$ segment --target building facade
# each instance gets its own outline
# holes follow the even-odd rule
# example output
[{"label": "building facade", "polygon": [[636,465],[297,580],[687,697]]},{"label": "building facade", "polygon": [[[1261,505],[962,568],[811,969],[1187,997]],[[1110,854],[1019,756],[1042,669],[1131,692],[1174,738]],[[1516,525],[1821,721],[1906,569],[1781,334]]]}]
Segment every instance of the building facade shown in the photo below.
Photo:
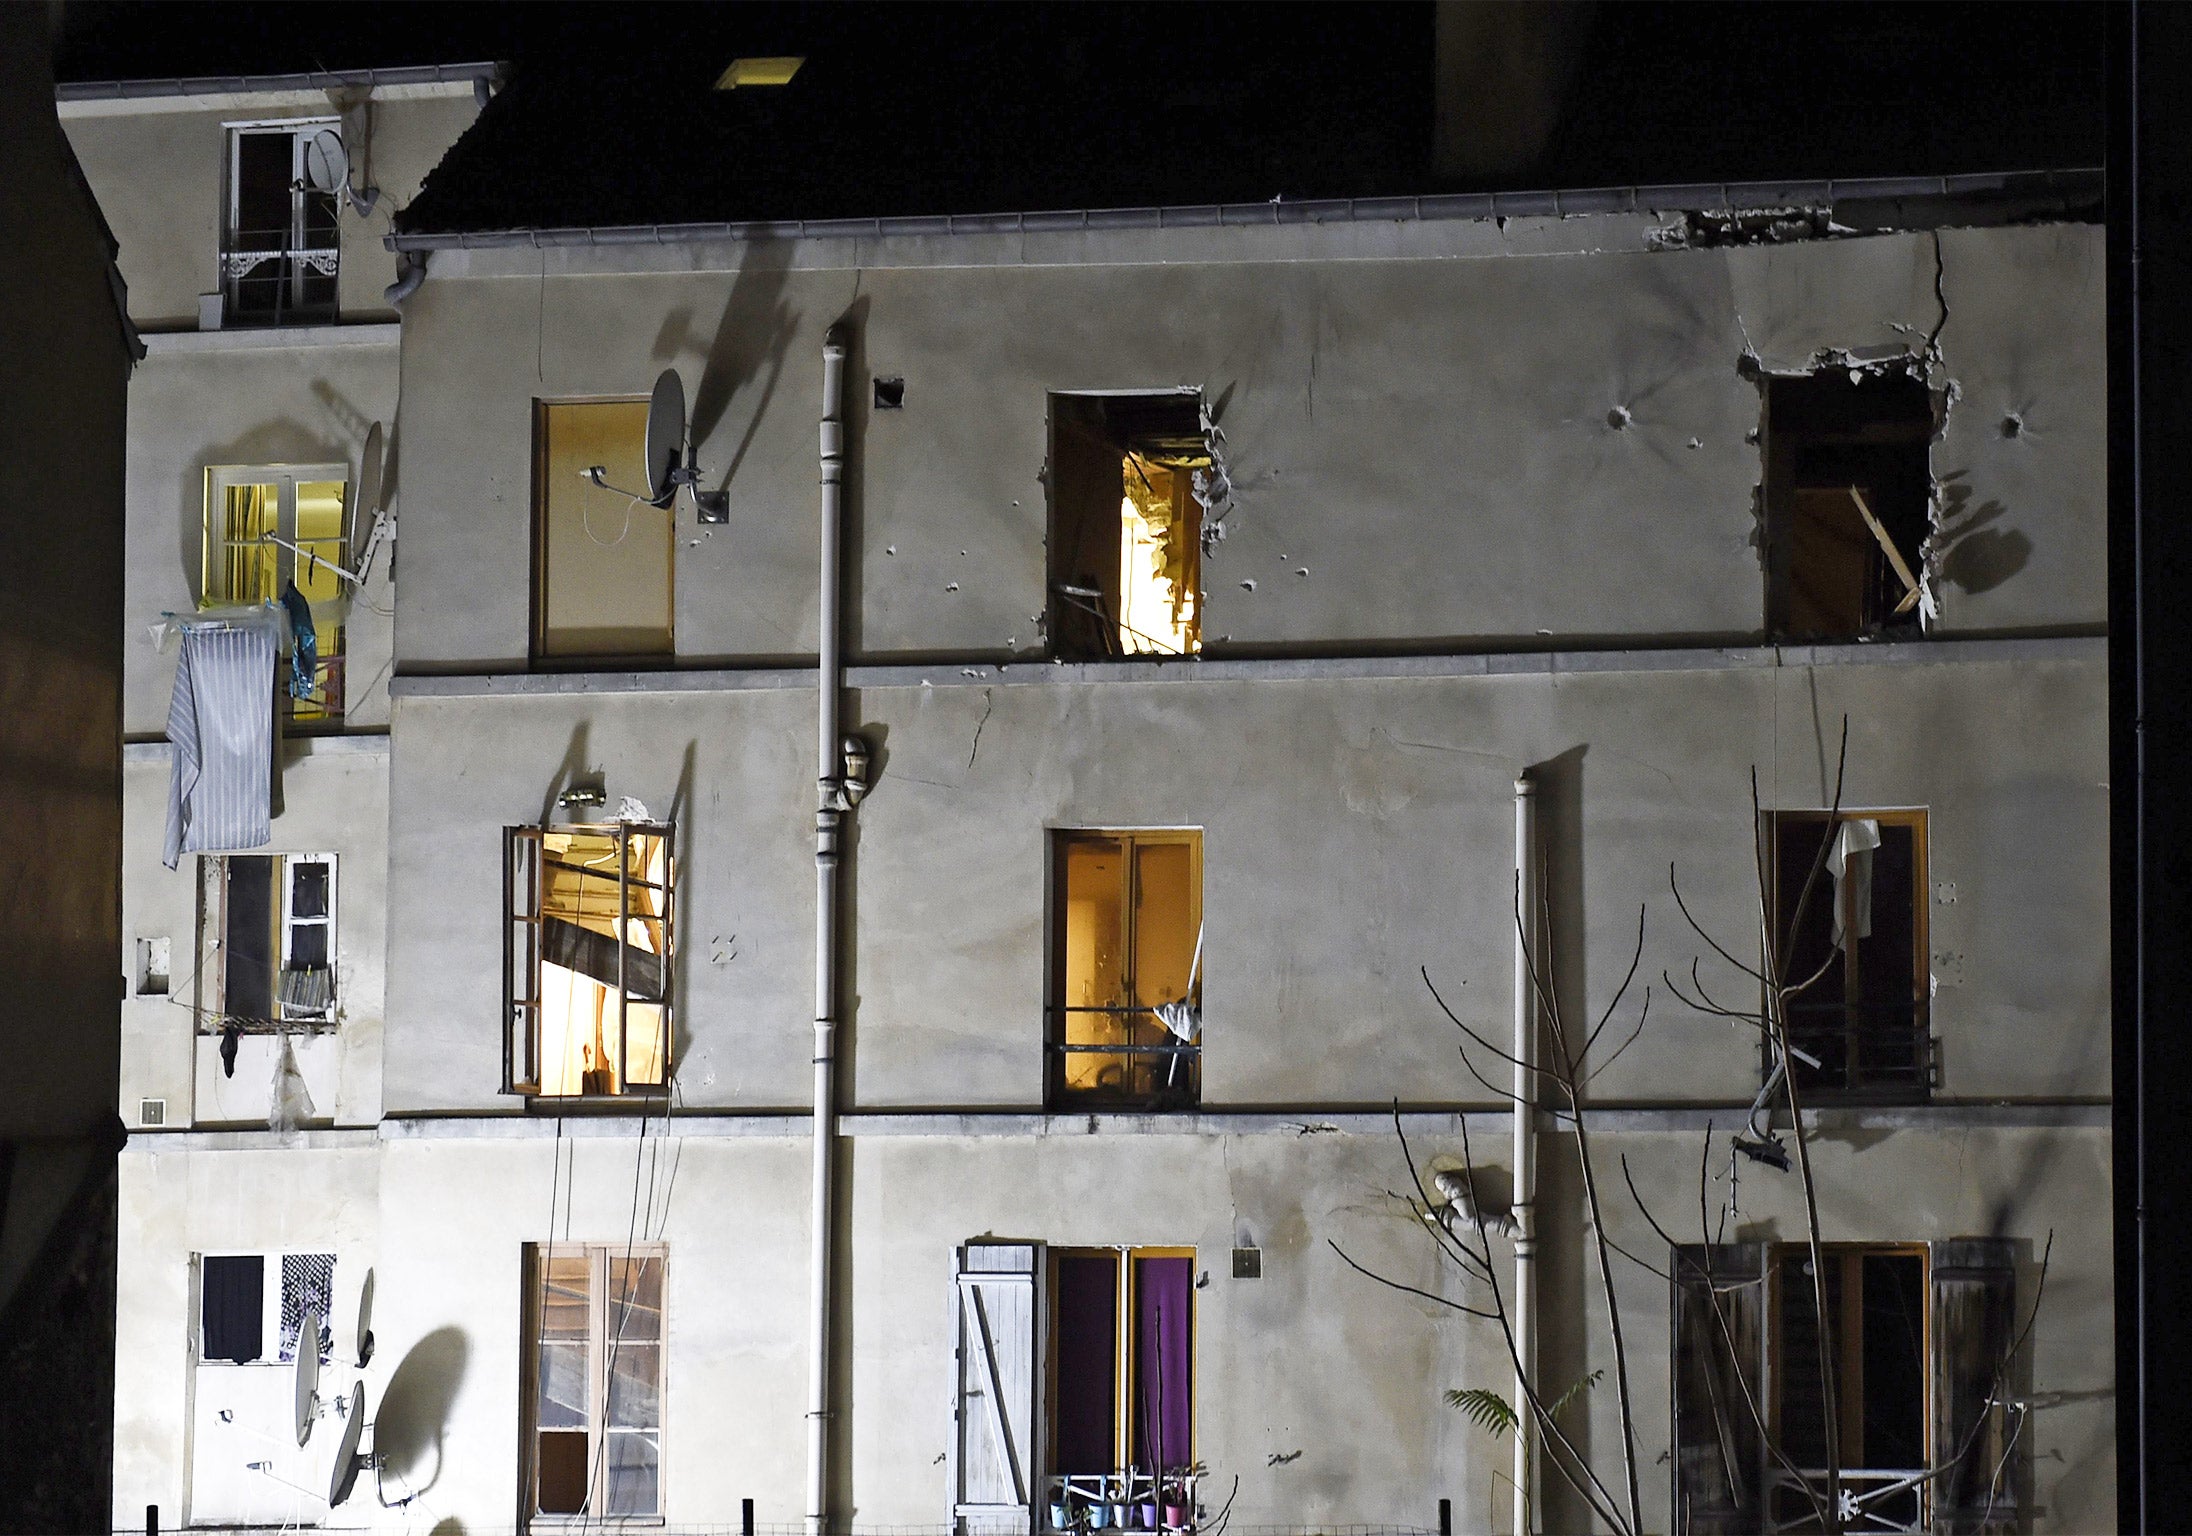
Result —
[{"label": "building facade", "polygon": [[[125,1041],[116,1521],[539,1530],[611,1524],[1005,1531],[1111,1519],[1278,1529],[1513,1529],[1508,1448],[1443,1394],[1514,1386],[1508,1351],[1407,1196],[1456,1186],[1497,1217],[1512,1174],[1502,1041],[1516,1039],[1517,778],[1537,807],[1521,859],[1544,995],[1525,1020],[1536,1050],[1606,1007],[1643,1029],[1583,1090],[1625,1344],[1643,1529],[1816,1529],[1817,1442],[1874,1528],[2090,1530],[2112,1510],[2102,275],[2093,177],[1168,213],[580,232],[397,224],[402,326],[184,333],[132,403],[127,923],[178,956],[166,999],[132,998]],[[138,635],[203,597],[211,506],[245,483],[301,509],[372,419],[387,423],[402,552],[346,595],[344,715],[286,736],[268,841],[161,864],[170,662]],[[1535,1117],[1536,1386],[1583,1386],[1560,1422],[1617,1493],[1623,1415],[1576,1145],[1551,1099]],[[1685,1001],[1754,999],[1761,940],[1818,980],[1788,1011],[1823,1242],[1814,1272],[1800,1170],[1778,1170],[1758,1031]],[[309,1443],[293,1437],[292,1358],[317,1305],[332,1307]],[[1542,1465],[1532,1522],[1581,1529],[1596,1517]],[[329,1506],[354,1384],[372,1464]],[[835,1080],[817,1179],[816,1016]],[[1823,1352],[1840,1364],[1832,1412],[1800,1384]],[[817,863],[836,884],[834,943],[817,944]],[[847,659],[832,730],[814,657]],[[648,421],[665,370],[683,383],[667,435]],[[1695,1304],[1701,1255],[1727,1310]]]}]

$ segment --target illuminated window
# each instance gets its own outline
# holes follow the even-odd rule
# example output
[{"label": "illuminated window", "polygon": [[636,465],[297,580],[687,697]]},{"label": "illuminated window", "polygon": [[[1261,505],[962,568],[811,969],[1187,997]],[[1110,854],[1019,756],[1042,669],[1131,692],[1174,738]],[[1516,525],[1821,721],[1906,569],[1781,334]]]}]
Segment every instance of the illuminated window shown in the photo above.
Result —
[{"label": "illuminated window", "polygon": [[526,1383],[527,1521],[534,1526],[560,1524],[558,1517],[654,1516],[661,1512],[665,1345],[664,1306],[666,1251],[661,1245],[554,1245],[528,1246],[526,1256],[532,1364]]},{"label": "illuminated window", "polygon": [[344,622],[349,599],[336,568],[348,566],[346,519],[347,470],[341,465],[306,466],[210,467],[206,469],[199,598],[200,609],[280,603],[285,587],[292,582],[311,610],[316,658],[311,691],[304,697],[293,697],[285,683],[281,689],[292,724],[338,721],[345,710]]},{"label": "illuminated window", "polygon": [[1185,1107],[1199,1101],[1202,988],[1202,842],[1197,830],[1067,831],[1055,834],[1053,852],[1052,970],[1050,1095],[1054,1103],[1103,1103],[1144,1107]]},{"label": "illuminated window", "polygon": [[[535,484],[534,652],[536,659],[666,656],[673,651],[673,513],[633,494],[646,487],[645,436],[648,400],[537,402],[535,428]],[[599,484],[584,472],[599,467]]]},{"label": "illuminated window", "polygon": [[550,1097],[660,1091],[665,1081],[671,1016],[669,987],[673,947],[672,830],[666,823],[619,823],[506,829],[505,1058],[506,1091]]},{"label": "illuminated window", "polygon": [[274,324],[332,320],[336,317],[339,255],[336,193],[312,186],[309,162],[316,144],[340,157],[340,130],[332,119],[238,125],[230,127],[226,173],[228,194],[220,258],[225,321]]},{"label": "illuminated window", "polygon": [[1197,475],[1212,469],[1197,392],[1145,395],[1051,395],[1051,428],[1048,634],[1053,655],[1075,661],[1137,655],[1185,655],[1200,649],[1202,507],[1195,497]]}]

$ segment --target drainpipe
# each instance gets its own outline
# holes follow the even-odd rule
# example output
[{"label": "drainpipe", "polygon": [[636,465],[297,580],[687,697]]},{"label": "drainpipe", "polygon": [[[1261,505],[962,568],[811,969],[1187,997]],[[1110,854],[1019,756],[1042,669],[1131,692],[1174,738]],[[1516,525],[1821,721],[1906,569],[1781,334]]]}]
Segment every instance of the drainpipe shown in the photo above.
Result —
[{"label": "drainpipe", "polygon": [[842,417],[843,372],[847,349],[841,329],[832,328],[823,347],[823,413],[820,423],[821,512],[819,577],[818,740],[818,803],[814,830],[817,888],[810,1272],[808,1454],[805,1530],[808,1536],[823,1536],[827,1525],[828,1425],[830,1414],[830,1318],[835,1138],[835,1039],[837,1027],[838,887],[840,831],[849,804],[840,721],[842,670],[840,647],[840,546],[844,435]]},{"label": "drainpipe", "polygon": [[1514,856],[1519,909],[1515,943],[1512,1142],[1513,1172],[1512,1212],[1516,1222],[1512,1319],[1518,1366],[1513,1400],[1518,1414],[1513,1456],[1513,1529],[1517,1536],[1528,1536],[1531,1518],[1534,1421],[1527,1406],[1526,1379],[1535,1375],[1536,1314],[1535,1301],[1535,1187],[1534,1100],[1536,1088],[1531,1067],[1536,1055],[1536,985],[1533,950],[1540,906],[1534,784],[1524,775],[1514,781]]}]

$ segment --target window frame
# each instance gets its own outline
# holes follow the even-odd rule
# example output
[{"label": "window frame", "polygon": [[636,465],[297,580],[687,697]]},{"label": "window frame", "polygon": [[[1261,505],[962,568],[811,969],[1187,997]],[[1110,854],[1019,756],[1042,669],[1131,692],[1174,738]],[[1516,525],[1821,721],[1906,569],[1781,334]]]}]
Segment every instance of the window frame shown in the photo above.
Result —
[{"label": "window frame", "polygon": [[[219,1035],[232,1026],[244,1034],[321,1033],[339,1028],[344,991],[341,980],[339,886],[341,856],[332,852],[254,852],[247,854],[200,854],[197,880],[198,948],[192,1003],[197,1035]],[[230,862],[235,857],[266,858],[270,865],[269,911],[276,927],[270,943],[270,1019],[232,1017],[228,1012],[228,878]],[[325,919],[303,918],[303,924],[326,926],[330,1000],[324,1009],[292,1008],[280,997],[280,978],[292,954],[291,911],[294,894],[293,866],[324,865],[328,872],[328,912]]]},{"label": "window frame", "polygon": [[[654,1528],[666,1525],[668,1453],[667,1417],[670,1292],[667,1242],[585,1243],[569,1242],[525,1243],[523,1256],[524,1312],[521,1356],[519,1530],[576,1530],[584,1528]],[[610,1459],[596,1449],[606,1430],[611,1349],[605,1330],[609,1305],[608,1271],[611,1260],[655,1261],[661,1265],[661,1306],[658,1369],[656,1380],[657,1444],[655,1510],[651,1513],[614,1514],[594,1509],[596,1499],[605,1500]],[[547,1260],[584,1257],[588,1267],[588,1457],[592,1467],[584,1512],[539,1512],[539,1363]]]},{"label": "window frame", "polygon": [[[1103,478],[1123,477],[1126,461],[1139,455],[1133,431],[1108,419],[1113,403],[1127,402],[1153,413],[1172,405],[1194,416],[1201,430],[1207,408],[1201,386],[1178,385],[1126,390],[1051,390],[1046,397],[1047,456],[1046,461],[1045,650],[1054,659],[1075,662],[1131,660],[1157,662],[1185,659],[1203,652],[1202,620],[1206,594],[1202,577],[1202,509],[1183,478],[1175,482],[1175,507],[1192,508],[1195,525],[1187,541],[1185,581],[1190,585],[1191,607],[1187,641],[1181,650],[1164,650],[1162,638],[1135,631],[1148,644],[1137,646],[1127,637],[1119,555],[1125,541],[1124,485],[1116,495],[1093,484],[1086,493],[1109,509],[1103,512],[1074,505],[1078,466],[1100,441],[1108,466]],[[1081,585],[1091,572],[1065,569],[1059,564],[1084,545],[1080,532],[1093,521],[1106,523],[1096,578],[1101,596],[1093,600],[1062,588]],[[1206,469],[1210,467],[1209,437],[1201,433]],[[1174,469],[1175,476],[1191,475],[1192,467]]]},{"label": "window frame", "polygon": [[[603,823],[524,824],[503,828],[503,1093],[523,1096],[531,1105],[620,1104],[636,1098],[665,1097],[673,1073],[676,1017],[674,975],[677,950],[677,894],[679,859],[673,822],[618,821]],[[629,889],[634,884],[662,891],[663,907],[662,997],[633,997],[628,984],[618,985],[619,1087],[612,1093],[547,1094],[542,1087],[540,1012],[545,942],[538,936],[545,920],[545,837],[555,833],[610,834],[619,838],[619,926],[634,920]],[[630,1061],[630,1004],[634,1001],[661,1008],[660,1082],[631,1083],[623,1079],[622,1063]],[[661,837],[667,879],[661,887],[631,878],[630,839],[635,835]],[[528,880],[521,891],[518,849],[529,840],[534,846]],[[527,975],[527,992],[521,996],[515,989],[521,961]],[[517,935],[527,933],[522,950]]]},{"label": "window frame", "polygon": [[[335,322],[340,316],[341,191],[322,193],[309,185],[305,165],[305,146],[324,131],[343,137],[338,115],[225,121],[222,172],[222,207],[215,284],[223,299],[223,323],[322,324]],[[290,184],[288,222],[279,249],[241,248],[242,142],[246,136],[284,134],[290,139]],[[242,307],[238,290],[250,269],[268,260],[281,262],[277,303],[270,309]],[[306,199],[320,196],[328,200],[330,244],[307,244]],[[324,303],[305,303],[303,294],[307,270],[328,279],[329,295]]]},{"label": "window frame", "polygon": [[[1045,1039],[1045,1101],[1050,1109],[1195,1110],[1201,1105],[1203,1038],[1184,1046],[1151,1019],[1166,1043],[1137,1045],[1130,1036],[1121,1046],[1075,1046],[1066,1039],[1067,1014],[1094,1011],[1137,1020],[1150,1016],[1146,1005],[1110,1005],[1092,1008],[1066,1003],[1067,963],[1068,850],[1074,843],[1116,840],[1122,845],[1124,870],[1121,889],[1124,968],[1129,996],[1138,988],[1139,923],[1136,915],[1139,866],[1133,851],[1143,845],[1185,845],[1190,849],[1194,915],[1200,933],[1207,939],[1204,828],[1186,826],[1157,827],[1053,827],[1048,830],[1048,911],[1046,919]],[[1065,1058],[1075,1053],[1156,1056],[1187,1063],[1187,1081],[1175,1087],[1154,1087],[1146,1094],[1067,1088]],[[1205,1008],[1207,963],[1195,965],[1189,999],[1200,1012]]]},{"label": "window frame", "polygon": [[642,508],[660,512],[666,521],[666,620],[660,649],[633,651],[560,650],[551,644],[549,605],[549,490],[551,483],[551,418],[558,408],[611,405],[649,405],[649,396],[584,395],[563,397],[536,397],[532,402],[532,473],[530,527],[529,662],[534,668],[580,670],[608,667],[624,669],[672,666],[677,661],[677,514],[675,504],[658,510],[642,500],[628,510],[636,516]]},{"label": "window frame", "polygon": [[[1768,932],[1777,952],[1788,938],[1785,921],[1795,916],[1781,910],[1781,832],[1784,824],[1826,824],[1828,840],[1838,836],[1840,826],[1853,821],[1874,821],[1884,826],[1909,827],[1912,841],[1910,907],[1912,938],[1911,1015],[1912,1083],[1847,1081],[1853,1066],[1844,1066],[1845,1082],[1839,1086],[1814,1079],[1800,1087],[1807,1101],[1839,1103],[1924,1103],[1938,1086],[1938,1044],[1931,1013],[1930,887],[1930,819],[1927,807],[1852,808],[1836,811],[1816,808],[1775,809],[1760,813],[1771,922]],[[1819,885],[1838,899],[1851,895],[1847,883],[1837,883],[1822,869]],[[1770,1073],[1774,1065],[1771,1041],[1761,1039],[1762,1073]],[[1842,1002],[1845,1038],[1855,1026],[1849,1021],[1852,1011],[1865,1005]],[[1819,910],[1820,888],[1815,886],[1810,910]],[[1848,925],[1852,915],[1846,908],[1842,919]],[[1794,1062],[1791,1070],[1811,1071]]]},{"label": "window frame", "polygon": [[[1918,1418],[1923,1451],[1918,1468],[1890,1468],[1851,1464],[1845,1452],[1840,1473],[1845,1481],[1885,1473],[1929,1472],[1937,1465],[1934,1358],[1936,1325],[1931,1245],[1923,1241],[1821,1242],[1822,1258],[1854,1267],[1870,1256],[1914,1258],[1919,1262]],[[1809,1245],[1803,1241],[1768,1244],[1765,1286],[1768,1427],[1774,1445],[1785,1445],[1784,1424],[1792,1372],[1786,1367],[1785,1307],[1790,1302],[1781,1276],[1785,1260],[1809,1258]],[[1835,1341],[1835,1387],[1844,1400],[1837,1406],[1845,1433],[1852,1411],[1862,1416],[1862,1400],[1849,1401],[1849,1364],[1853,1354],[1861,1361],[1864,1351],[1864,1334],[1847,1326],[1853,1310],[1862,1321],[1862,1291],[1848,1286],[1846,1269],[1840,1298],[1842,1315],[1829,1325],[1842,1331]],[[1933,1478],[1914,1487],[1916,1519],[1909,1529],[1933,1530]],[[1786,1487],[1786,1470],[1774,1467],[1765,1517],[1769,1530],[1802,1530],[1811,1528],[1802,1518],[1792,1525],[1778,1523],[1770,1499]]]},{"label": "window frame", "polygon": [[[278,601],[284,583],[295,580],[299,556],[265,536],[248,542],[272,549],[274,557],[273,590],[262,596],[240,596],[228,589],[225,565],[232,544],[225,531],[227,493],[237,487],[271,485],[277,488],[276,537],[307,546],[298,536],[298,492],[300,485],[342,485],[341,528],[332,541],[337,548],[330,564],[347,567],[350,561],[349,532],[355,484],[346,464],[292,464],[204,465],[204,483],[197,606],[200,611]],[[276,665],[276,694],[285,715],[285,729],[298,725],[335,726],[347,712],[346,674],[348,615],[340,621],[326,624],[315,618],[319,699],[293,699],[286,688],[287,668]],[[330,540],[315,537],[308,545],[323,546]],[[221,572],[218,592],[214,584],[216,571]]]}]

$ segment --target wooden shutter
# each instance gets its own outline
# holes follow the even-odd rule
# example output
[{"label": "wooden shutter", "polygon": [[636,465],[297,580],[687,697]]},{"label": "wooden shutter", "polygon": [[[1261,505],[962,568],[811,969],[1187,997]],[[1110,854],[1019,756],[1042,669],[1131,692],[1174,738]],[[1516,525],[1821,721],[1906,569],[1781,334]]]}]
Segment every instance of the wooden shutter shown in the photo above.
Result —
[{"label": "wooden shutter", "polygon": [[1763,1244],[1679,1245],[1673,1252],[1674,1284],[1671,1365],[1674,1443],[1674,1530],[1694,1536],[1756,1532],[1765,1528],[1764,1446],[1751,1403],[1763,1404],[1766,1248]]},{"label": "wooden shutter", "polygon": [[2010,1454],[2016,1425],[2011,1378],[2004,1366],[2015,1327],[2015,1251],[2009,1240],[1966,1238],[1931,1243],[1933,1463],[1946,1469],[1935,1485],[1935,1530],[1944,1536],[2017,1527],[2019,1468]]},{"label": "wooden shutter", "polygon": [[1040,1437],[1037,1432],[1041,1377],[1041,1247],[1034,1244],[970,1244],[962,1249],[954,1286],[956,1333],[952,1459],[953,1528],[964,1536],[1031,1532],[1041,1498]]}]

